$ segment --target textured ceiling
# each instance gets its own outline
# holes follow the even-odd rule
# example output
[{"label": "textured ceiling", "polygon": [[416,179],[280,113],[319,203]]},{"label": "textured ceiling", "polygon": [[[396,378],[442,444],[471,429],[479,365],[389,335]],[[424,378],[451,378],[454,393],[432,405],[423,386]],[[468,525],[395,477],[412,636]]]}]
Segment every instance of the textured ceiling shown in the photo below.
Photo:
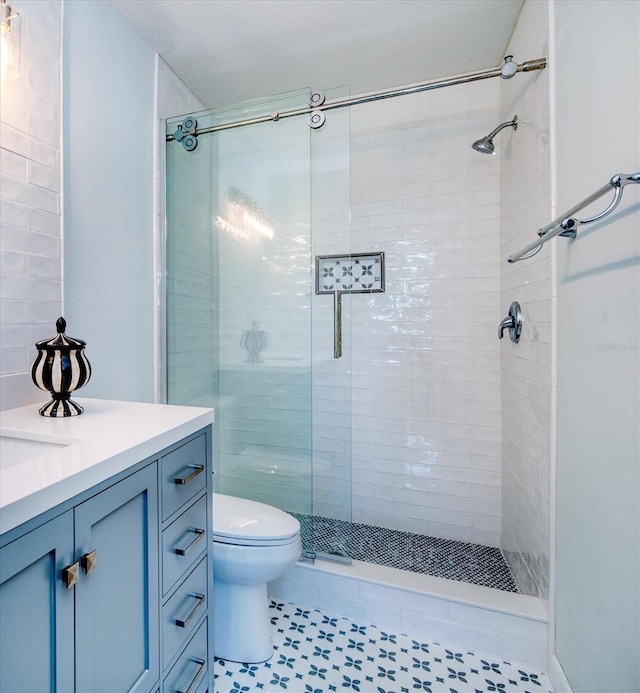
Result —
[{"label": "textured ceiling", "polygon": [[[353,95],[496,66],[500,64],[524,0],[109,0],[145,42],[160,55],[207,107],[218,107],[305,87],[321,90],[349,84]],[[514,56],[518,63],[538,56]]]}]

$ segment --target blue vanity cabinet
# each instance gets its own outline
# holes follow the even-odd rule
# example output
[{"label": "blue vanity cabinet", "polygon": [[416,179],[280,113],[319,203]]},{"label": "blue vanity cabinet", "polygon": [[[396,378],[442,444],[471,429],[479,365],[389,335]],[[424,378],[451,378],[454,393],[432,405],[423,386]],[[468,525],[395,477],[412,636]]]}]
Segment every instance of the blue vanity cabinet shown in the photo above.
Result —
[{"label": "blue vanity cabinet", "polygon": [[0,540],[0,693],[168,693],[213,691],[212,652],[212,492],[211,425],[166,448],[1,535]]},{"label": "blue vanity cabinet", "polygon": [[160,679],[159,643],[158,494],[157,461],[143,468],[0,548],[0,692],[5,693],[89,692],[118,693],[135,689],[137,693],[152,693]]},{"label": "blue vanity cabinet", "polygon": [[73,511],[69,510],[0,549],[0,691],[10,693],[29,692],[74,691],[74,590],[66,588],[60,577],[63,569],[73,563]]}]

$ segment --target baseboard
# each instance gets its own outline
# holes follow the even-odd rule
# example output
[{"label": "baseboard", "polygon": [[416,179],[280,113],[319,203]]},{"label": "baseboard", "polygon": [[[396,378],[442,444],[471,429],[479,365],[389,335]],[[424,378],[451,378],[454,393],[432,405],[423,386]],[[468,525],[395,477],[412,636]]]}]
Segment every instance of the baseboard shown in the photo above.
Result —
[{"label": "baseboard", "polygon": [[556,655],[555,654],[550,657],[548,665],[548,676],[552,683],[555,693],[574,693],[565,675],[561,665]]}]

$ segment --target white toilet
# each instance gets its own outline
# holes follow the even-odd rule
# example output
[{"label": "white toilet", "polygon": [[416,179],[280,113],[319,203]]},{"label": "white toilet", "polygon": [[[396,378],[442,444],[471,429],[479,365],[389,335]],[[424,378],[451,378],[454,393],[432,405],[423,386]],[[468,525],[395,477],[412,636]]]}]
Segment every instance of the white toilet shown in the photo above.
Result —
[{"label": "white toilet", "polygon": [[301,556],[300,524],[294,517],[276,508],[250,500],[213,493],[214,624],[214,655],[223,659],[245,663],[263,662],[271,657],[273,650],[267,591],[267,583],[282,575]]}]

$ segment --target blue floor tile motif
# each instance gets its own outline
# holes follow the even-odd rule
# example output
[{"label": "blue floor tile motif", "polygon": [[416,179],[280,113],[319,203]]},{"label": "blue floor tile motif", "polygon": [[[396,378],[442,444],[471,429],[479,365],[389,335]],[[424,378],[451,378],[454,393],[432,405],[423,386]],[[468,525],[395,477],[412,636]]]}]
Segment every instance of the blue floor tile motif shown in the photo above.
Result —
[{"label": "blue floor tile motif", "polygon": [[260,664],[242,664],[216,659],[214,665],[215,693],[541,693],[554,693],[548,677],[526,665],[510,663],[490,656],[464,651],[434,642],[425,642],[341,617],[326,614],[318,610],[301,608],[294,604],[271,602],[274,654],[267,662]]}]

